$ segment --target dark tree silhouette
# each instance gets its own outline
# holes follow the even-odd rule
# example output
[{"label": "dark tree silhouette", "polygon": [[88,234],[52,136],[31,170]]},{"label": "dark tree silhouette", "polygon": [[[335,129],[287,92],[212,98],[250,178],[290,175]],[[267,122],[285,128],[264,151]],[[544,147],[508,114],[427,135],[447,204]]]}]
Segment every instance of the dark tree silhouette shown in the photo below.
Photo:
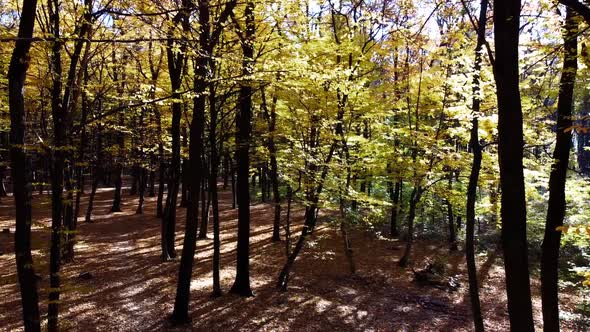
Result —
[{"label": "dark tree silhouette", "polygon": [[494,71],[497,89],[498,109],[498,148],[500,175],[500,184],[502,193],[501,202],[502,246],[504,254],[504,260],[510,324],[513,331],[534,331],[532,312],[527,248],[526,225],[526,208],[523,166],[523,121],[519,86],[518,45],[519,37],[521,0],[511,0],[507,1],[495,0],[494,5],[495,66]]},{"label": "dark tree silhouette", "polygon": [[[239,111],[236,120],[237,131],[236,136],[237,184],[238,222],[237,258],[236,277],[230,292],[238,294],[242,296],[253,296],[250,286],[249,260],[250,216],[249,169],[249,153],[251,130],[252,108],[252,97],[253,89],[249,82],[245,82],[240,86],[239,97]],[[243,56],[243,64],[242,75],[247,76],[252,75],[253,69],[255,22],[254,21],[254,2],[248,1],[245,6],[244,14],[245,18],[245,30],[239,29],[245,33],[241,36],[241,41]]]},{"label": "dark tree silhouette", "polygon": [[30,179],[30,162],[27,158],[25,150],[25,135],[26,123],[24,93],[24,87],[27,70],[29,66],[29,53],[35,20],[37,0],[24,0],[20,20],[18,34],[19,39],[15,44],[8,71],[8,86],[10,117],[11,122],[10,133],[10,152],[12,176],[14,187],[15,214],[16,224],[15,237],[14,241],[18,280],[20,288],[24,327],[25,331],[40,331],[40,321],[38,301],[37,282],[31,252],[31,205],[32,185]]},{"label": "dark tree silhouette", "polygon": [[559,331],[558,270],[558,265],[561,234],[556,228],[563,225],[566,205],[565,189],[570,150],[572,145],[572,131],[567,129],[572,126],[572,115],[574,87],[577,70],[577,45],[578,25],[575,12],[568,7],[564,29],[564,61],[560,84],[557,111],[557,124],[555,148],[553,154],[554,163],[552,167],[549,182],[549,198],[544,237],[542,246],[541,269],[541,280],[542,306],[544,331]]}]

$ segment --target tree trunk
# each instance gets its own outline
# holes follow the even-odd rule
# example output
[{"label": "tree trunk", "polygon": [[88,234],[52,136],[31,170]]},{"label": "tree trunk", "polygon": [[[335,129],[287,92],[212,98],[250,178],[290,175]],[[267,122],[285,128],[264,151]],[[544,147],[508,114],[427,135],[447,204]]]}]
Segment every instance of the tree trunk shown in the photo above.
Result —
[{"label": "tree trunk", "polygon": [[561,232],[556,229],[563,225],[566,205],[565,189],[570,150],[572,145],[572,131],[567,129],[572,126],[572,114],[574,87],[577,69],[577,46],[578,26],[574,11],[568,7],[564,32],[564,63],[561,77],[559,98],[557,108],[557,118],[556,141],[553,157],[554,162],[549,179],[549,199],[544,237],[542,246],[541,269],[541,283],[543,322],[544,331],[559,331],[558,267]]},{"label": "tree trunk", "polygon": [[26,115],[25,111],[24,90],[26,75],[29,64],[29,52],[34,28],[37,0],[24,0],[20,20],[18,34],[19,39],[15,43],[8,72],[8,86],[10,118],[11,122],[10,131],[10,156],[13,185],[13,195],[15,203],[15,217],[16,223],[14,243],[18,280],[21,296],[24,331],[40,331],[40,322],[36,276],[31,253],[31,211],[32,185],[30,179],[30,162],[27,158],[25,148]]},{"label": "tree trunk", "polygon": [[[213,223],[213,282],[213,296],[217,297],[222,295],[222,292],[220,282],[220,262],[221,258],[220,253],[220,245],[221,247],[220,237],[218,195],[217,181],[219,161],[220,161],[217,143],[217,120],[218,114],[216,106],[216,98],[214,86],[211,84],[209,88],[210,92],[209,97],[210,121],[209,142],[211,148],[210,157],[209,191],[209,197],[212,205]],[[211,72],[215,72],[214,62],[211,62]]]},{"label": "tree trunk", "polygon": [[[80,123],[81,129],[81,133],[78,151],[78,162],[76,176],[76,186],[78,189],[76,193],[75,208],[75,212],[74,217],[77,221],[79,214],[81,197],[84,192],[84,187],[85,151],[87,145],[88,135],[86,125],[89,110],[88,97],[85,89],[83,89],[82,96],[81,119]],[[81,65],[83,69],[83,84],[85,87],[88,83],[88,72],[87,67],[89,55],[88,54],[90,44],[88,42],[85,56]]]},{"label": "tree trunk", "polygon": [[529,274],[526,229],[526,206],[523,167],[523,121],[519,87],[518,49],[521,0],[502,1],[494,0],[494,28],[496,61],[494,71],[497,89],[498,109],[498,148],[501,190],[502,247],[504,254],[508,308],[511,330],[524,332],[534,330]]},{"label": "tree trunk", "polygon": [[69,165],[69,166],[65,168],[65,175],[64,179],[66,192],[67,194],[66,199],[63,205],[64,211],[63,223],[64,227],[63,242],[64,240],[63,253],[62,257],[64,262],[72,262],[74,255],[75,236],[77,225],[77,221],[74,216],[74,208],[73,204],[74,200],[73,194],[74,188],[72,184],[73,182],[73,167]]},{"label": "tree trunk", "polygon": [[[466,217],[465,251],[468,274],[469,292],[475,332],[484,332],[484,326],[480,302],[475,255],[474,237],[475,219],[475,205],[477,197],[477,189],[482,160],[482,149],[479,141],[478,130],[478,118],[480,111],[480,81],[482,57],[481,52],[483,46],[485,42],[485,37],[487,17],[488,0],[481,0],[477,34],[478,34],[475,56],[472,98],[472,127],[470,133],[470,147],[473,154],[473,161],[467,190]],[[460,217],[457,217],[457,223],[460,224]]]},{"label": "tree trunk", "polygon": [[203,165],[203,169],[208,169],[204,171],[202,179],[200,195],[201,197],[201,221],[198,238],[201,239],[206,239],[207,237],[209,216],[210,198],[208,186],[209,172],[207,171],[209,168],[209,164],[204,157],[202,161]]},{"label": "tree trunk", "polygon": [[138,172],[138,180],[139,188],[138,186],[139,194],[139,199],[138,206],[136,212],[136,214],[143,214],[143,210],[144,200],[146,185],[147,175],[147,171],[145,168],[141,167]]},{"label": "tree trunk", "polygon": [[[139,172],[140,172],[139,165],[136,164],[132,166],[131,171],[132,180],[131,181],[131,187],[129,193],[130,196],[133,196],[137,195],[138,191],[138,184],[140,180],[139,177],[140,177]],[[133,146],[133,141],[132,144]]]},{"label": "tree trunk", "polygon": [[[180,207],[186,207],[187,203],[187,192],[188,194],[187,185],[187,181],[188,183],[187,176],[189,171],[188,166],[188,161],[186,158],[182,158],[182,168],[181,173],[182,179],[182,183],[181,198]],[[186,126],[182,126],[182,130],[183,141],[182,144],[184,150],[188,147],[188,135]]]},{"label": "tree trunk", "polygon": [[162,260],[166,261],[176,256],[174,245],[175,239],[176,209],[179,189],[181,160],[180,149],[180,131],[182,111],[182,105],[180,91],[182,82],[183,70],[185,63],[185,58],[186,42],[180,42],[180,52],[175,52],[173,48],[178,46],[176,41],[173,38],[177,23],[181,23],[183,32],[187,32],[189,28],[188,15],[187,11],[188,6],[185,6],[185,0],[183,0],[183,10],[181,14],[169,28],[166,53],[171,86],[175,102],[172,103],[172,121],[171,126],[172,148],[172,154],[169,171],[168,182],[168,189],[162,222],[161,234],[162,242],[161,246],[162,250]]},{"label": "tree trunk", "polygon": [[311,227],[315,221],[315,213],[311,208],[306,210],[306,213],[304,218],[305,220],[302,232],[293,250],[288,257],[286,263],[281,271],[279,275],[277,287],[282,291],[286,291],[288,283],[290,271],[295,261],[305,242],[307,236],[309,235]]},{"label": "tree trunk", "polygon": [[423,192],[421,187],[415,186],[410,198],[410,205],[408,214],[407,227],[407,232],[406,247],[403,255],[400,259],[398,263],[399,267],[406,267],[408,264],[411,251],[413,243],[414,231],[414,222],[416,214],[416,207],[420,200],[421,196]]},{"label": "tree trunk", "polygon": [[393,189],[392,187],[390,193],[390,198],[392,201],[392,206],[390,218],[390,233],[392,237],[399,237],[399,232],[397,224],[397,221],[400,208],[399,207],[400,203],[401,189],[401,180],[397,180],[395,184]]},{"label": "tree trunk", "polygon": [[[66,110],[62,103],[61,97],[62,85],[61,42],[57,39],[53,44],[51,52],[51,60],[50,69],[53,78],[51,96],[54,137],[52,156],[51,178],[52,200],[51,244],[50,249],[50,287],[48,309],[48,331],[53,332],[59,330],[58,324],[60,289],[60,272],[63,200],[62,200],[64,169],[64,146],[66,142]],[[59,38],[60,25],[59,4],[58,0],[52,0],[48,3],[51,28],[50,26],[51,31],[56,38]]]},{"label": "tree trunk", "polygon": [[[449,232],[449,240],[448,238],[449,246],[449,251],[453,252],[458,250],[456,238],[455,220],[454,216],[452,203],[446,198],[445,202],[447,209],[448,224]],[[453,192],[452,191],[452,184],[453,174],[449,172],[449,181],[448,185],[449,193]]]},{"label": "tree trunk", "polygon": [[232,209],[234,209],[237,207],[237,203],[236,196],[237,198],[236,187],[236,180],[235,171],[233,168],[233,163],[232,161],[231,176],[231,181],[232,199]]},{"label": "tree trunk", "polygon": [[458,250],[456,238],[455,221],[452,204],[451,205],[450,201],[446,200],[445,205],[446,203],[447,209],[448,224],[449,232],[449,240],[448,238],[449,245],[449,249],[452,253],[453,252]]},{"label": "tree trunk", "polygon": [[[185,323],[189,321],[188,312],[188,307],[190,295],[190,286],[196,246],[198,215],[198,196],[199,186],[202,180],[202,173],[204,166],[201,159],[203,152],[203,140],[205,121],[205,91],[210,81],[208,77],[210,57],[214,48],[216,39],[210,39],[211,35],[209,4],[208,0],[199,0],[197,4],[200,25],[199,40],[200,49],[196,58],[194,88],[195,93],[193,116],[190,131],[189,156],[189,165],[192,171],[188,179],[188,203],[184,241],[179,271],[178,283],[173,313],[171,319],[175,323]],[[237,3],[233,0],[227,3],[222,13],[229,15]],[[184,19],[186,31],[189,29],[188,14]],[[188,0],[183,0],[183,7],[188,8],[190,4]],[[219,20],[220,24],[224,23],[228,16]],[[216,28],[221,29],[221,25]]]},{"label": "tree trunk", "polygon": [[85,217],[85,223],[91,223],[92,221],[91,217],[92,215],[93,205],[99,181],[100,181],[101,173],[102,173],[99,166],[95,166],[94,176],[92,184],[91,191],[90,196],[89,194],[88,204]]},{"label": "tree trunk", "polygon": [[[250,164],[249,153],[251,130],[252,108],[252,99],[253,89],[249,82],[243,82],[240,88],[239,95],[239,111],[236,120],[237,131],[236,136],[237,186],[238,216],[238,232],[236,278],[230,292],[243,296],[252,296],[253,293],[250,287],[249,254],[250,222],[250,197],[248,180],[249,176],[249,168]],[[252,74],[253,70],[254,49],[253,42],[255,32],[254,11],[254,2],[247,1],[244,12],[246,22],[244,40],[242,43],[243,59],[243,65],[242,72],[244,76],[248,76]]]},{"label": "tree trunk", "polygon": [[[123,166],[124,150],[125,147],[124,134],[120,131],[117,136],[118,145],[119,145],[118,160],[115,166],[115,188],[113,202],[111,209],[111,212],[121,212],[122,179]],[[124,126],[124,116],[122,112],[119,117],[119,126],[122,127]]]},{"label": "tree trunk", "polygon": [[276,143],[274,137],[276,134],[276,106],[278,98],[275,93],[272,98],[272,103],[270,107],[270,113],[269,111],[264,90],[261,90],[263,104],[262,107],[264,109],[268,124],[268,133],[267,146],[270,156],[270,180],[272,187],[274,207],[274,217],[272,241],[280,241],[281,203],[278,172],[277,153]]}]

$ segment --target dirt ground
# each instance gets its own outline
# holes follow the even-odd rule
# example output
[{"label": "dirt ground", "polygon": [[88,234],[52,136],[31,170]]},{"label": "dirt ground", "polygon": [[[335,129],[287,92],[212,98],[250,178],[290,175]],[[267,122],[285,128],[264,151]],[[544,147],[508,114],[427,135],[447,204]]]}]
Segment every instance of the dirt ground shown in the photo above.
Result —
[{"label": "dirt ground", "polygon": [[[192,326],[171,328],[165,319],[172,312],[179,261],[163,263],[159,259],[160,222],[155,216],[155,198],[147,197],[143,216],[135,214],[138,199],[124,191],[122,213],[109,213],[113,190],[105,187],[96,196],[93,223],[86,225],[80,217],[75,261],[63,266],[60,323],[64,331],[472,331],[472,325],[463,253],[449,254],[444,243],[418,241],[411,259],[415,267],[421,267],[429,260],[446,257],[448,275],[459,275],[461,286],[456,293],[415,284],[411,269],[400,269],[396,263],[402,252],[401,242],[358,230],[351,234],[357,273],[351,276],[343,251],[343,240],[338,230],[325,223],[319,225],[296,262],[287,293],[278,292],[275,287],[278,274],[285,261],[285,242],[275,243],[271,242],[273,211],[271,205],[259,203],[251,205],[251,279],[255,297],[243,298],[225,293],[219,298],[212,299],[212,239],[199,240],[191,289],[191,309]],[[0,202],[0,228],[10,228],[10,234],[0,233],[0,331],[22,331],[20,304],[13,247],[14,213],[12,197],[4,197]],[[509,331],[501,254],[492,252],[479,257],[479,274],[483,313],[488,331]],[[46,315],[47,307],[50,201],[47,195],[35,195],[33,203],[33,252],[36,270],[43,277],[39,283],[42,315]],[[237,210],[231,209],[231,194],[223,191],[220,195],[222,255],[221,281],[224,293],[231,287],[235,274]],[[177,253],[181,251],[185,219],[184,208],[178,208]],[[533,280],[535,318],[539,329],[541,316],[538,281]],[[562,312],[573,312],[576,299],[564,293],[562,300]],[[574,331],[583,329],[570,320],[563,322],[563,330]],[[303,217],[301,211],[294,214],[293,224],[300,225]],[[78,277],[81,272],[90,272],[94,278],[84,281]],[[84,212],[87,198],[83,196],[82,207]]]}]

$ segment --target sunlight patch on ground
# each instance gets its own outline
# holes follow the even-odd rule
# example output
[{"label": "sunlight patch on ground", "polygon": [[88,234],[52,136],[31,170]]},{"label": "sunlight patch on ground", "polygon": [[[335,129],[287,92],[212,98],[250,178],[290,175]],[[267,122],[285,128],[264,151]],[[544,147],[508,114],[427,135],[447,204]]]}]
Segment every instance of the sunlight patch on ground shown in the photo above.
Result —
[{"label": "sunlight patch on ground", "polygon": [[321,313],[329,309],[332,304],[332,302],[321,298],[315,303],[316,312]]}]

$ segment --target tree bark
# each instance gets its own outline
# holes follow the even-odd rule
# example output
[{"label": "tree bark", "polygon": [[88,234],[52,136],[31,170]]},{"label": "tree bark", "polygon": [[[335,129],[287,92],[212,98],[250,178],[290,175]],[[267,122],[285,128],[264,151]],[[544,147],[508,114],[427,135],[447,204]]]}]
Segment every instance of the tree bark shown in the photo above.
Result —
[{"label": "tree bark", "polygon": [[[209,197],[212,205],[213,223],[213,273],[213,296],[217,297],[222,295],[220,280],[220,264],[221,260],[220,247],[221,246],[220,235],[218,195],[217,180],[219,163],[220,161],[217,143],[217,122],[218,112],[216,106],[216,102],[215,87],[210,83],[209,90],[210,128],[209,132],[210,156],[209,192]],[[211,62],[211,72],[215,72],[214,62]]]},{"label": "tree bark", "polygon": [[50,69],[53,78],[52,82],[51,103],[53,121],[54,137],[52,155],[51,180],[52,198],[52,210],[50,260],[50,285],[48,309],[48,331],[53,332],[59,330],[58,324],[60,289],[60,271],[63,203],[62,196],[63,192],[64,168],[64,148],[66,141],[66,110],[61,100],[62,82],[62,73],[61,54],[62,42],[57,39],[60,35],[60,29],[59,2],[56,0],[51,0],[48,4],[49,9],[50,25],[51,32],[56,39],[53,43],[51,51],[51,58]]},{"label": "tree bark", "polygon": [[11,122],[10,131],[10,155],[13,184],[13,195],[15,203],[15,217],[16,223],[14,243],[18,280],[21,296],[24,330],[33,332],[40,331],[40,322],[37,283],[31,252],[31,209],[32,185],[30,179],[30,162],[27,158],[25,150],[26,115],[25,111],[24,90],[27,70],[29,66],[29,53],[35,20],[37,0],[24,0],[19,25],[18,35],[20,39],[16,41],[11,58],[8,73],[8,86],[10,118]]},{"label": "tree bark", "polygon": [[210,192],[208,188],[209,176],[209,168],[210,164],[208,163],[206,158],[202,157],[203,168],[203,172],[200,195],[201,197],[201,220],[198,237],[200,239],[206,239],[207,237],[209,216],[210,198]]},{"label": "tree bark", "polygon": [[[181,161],[180,148],[180,131],[182,111],[182,107],[180,91],[186,58],[186,54],[187,45],[185,40],[177,41],[174,40],[175,31],[179,23],[181,25],[183,36],[188,32],[189,28],[188,16],[190,15],[187,0],[183,0],[181,9],[169,27],[166,51],[172,94],[175,101],[172,104],[172,122],[171,126],[172,148],[172,153],[169,171],[166,204],[164,210],[161,227],[161,247],[162,251],[161,256],[162,260],[166,261],[176,257],[175,247],[175,235],[176,211],[180,178],[180,166]],[[174,51],[174,47],[179,47],[179,52]]]},{"label": "tree bark", "polygon": [[[472,127],[470,133],[470,147],[473,154],[473,161],[471,169],[467,191],[466,214],[465,251],[468,274],[469,292],[475,332],[484,332],[484,327],[479,294],[479,288],[477,276],[477,269],[475,257],[474,233],[475,223],[475,205],[477,197],[477,189],[482,160],[482,148],[479,141],[478,130],[478,119],[480,111],[480,94],[481,88],[480,83],[482,58],[481,51],[484,45],[487,19],[488,0],[481,0],[477,34],[477,42],[475,51],[475,55],[472,98]],[[459,223],[460,217],[458,217],[457,223]],[[460,228],[460,224],[456,227]]]},{"label": "tree bark", "polygon": [[414,230],[414,222],[416,214],[416,209],[419,202],[423,193],[423,189],[417,185],[413,190],[410,199],[410,203],[407,222],[407,232],[406,247],[403,255],[398,262],[399,267],[405,267],[408,265],[412,247],[413,246]]},{"label": "tree bark", "polygon": [[[248,180],[250,163],[249,152],[251,133],[252,107],[252,99],[253,89],[249,82],[243,82],[240,88],[239,95],[239,111],[236,120],[237,131],[236,136],[237,186],[238,216],[238,232],[236,278],[229,292],[244,296],[252,296],[253,294],[250,285],[249,249],[250,229],[250,197]],[[252,75],[254,62],[254,40],[255,30],[254,11],[255,5],[253,1],[247,1],[244,12],[245,20],[245,31],[242,42],[243,62],[242,74],[246,77]]]},{"label": "tree bark", "polygon": [[508,305],[511,329],[515,331],[533,331],[534,327],[531,298],[528,259],[528,253],[526,231],[526,207],[523,165],[523,120],[519,87],[518,49],[521,0],[512,0],[506,1],[494,0],[494,22],[495,52],[496,56],[494,74],[496,82],[498,105],[498,148],[501,190],[502,247],[504,254],[504,259]]},{"label": "tree bark", "polygon": [[398,215],[400,210],[400,203],[402,180],[397,180],[391,193],[392,205],[390,220],[390,233],[392,237],[399,237],[399,232],[397,223],[398,219]]},{"label": "tree bark", "polygon": [[262,107],[265,112],[268,124],[268,133],[267,146],[270,156],[270,180],[272,187],[274,207],[274,216],[272,241],[280,241],[281,202],[278,171],[277,154],[277,149],[274,136],[276,135],[276,106],[278,99],[275,93],[273,96],[271,105],[269,110],[264,90],[261,90],[262,98]]},{"label": "tree bark", "polygon": [[578,24],[573,10],[568,7],[564,31],[564,61],[560,84],[560,89],[557,110],[557,124],[555,148],[553,154],[553,163],[549,181],[549,198],[544,237],[542,246],[541,269],[541,286],[543,321],[544,331],[559,331],[558,268],[561,232],[556,229],[563,225],[566,205],[565,189],[570,150],[572,145],[572,133],[569,129],[572,125],[572,115],[574,88],[577,69],[577,46]]}]

